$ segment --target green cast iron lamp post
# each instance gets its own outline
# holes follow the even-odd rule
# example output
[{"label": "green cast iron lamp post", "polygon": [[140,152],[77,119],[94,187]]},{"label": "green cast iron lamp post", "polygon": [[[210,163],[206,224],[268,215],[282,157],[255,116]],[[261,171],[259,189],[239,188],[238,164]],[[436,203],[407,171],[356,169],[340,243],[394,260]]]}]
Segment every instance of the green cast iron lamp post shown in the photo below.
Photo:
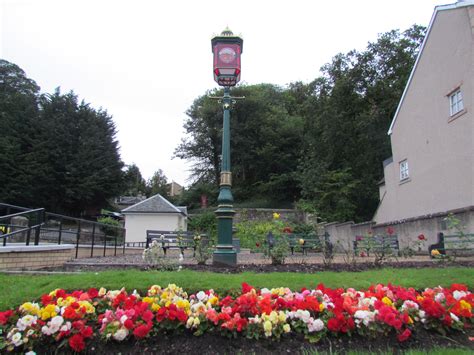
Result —
[{"label": "green cast iron lamp post", "polygon": [[230,92],[230,87],[234,86],[240,81],[241,63],[240,57],[242,52],[243,42],[242,38],[236,36],[227,28],[219,35],[214,37],[211,42],[212,46],[213,58],[214,79],[219,85],[224,87],[224,95],[221,99],[223,110],[222,155],[220,181],[220,189],[218,199],[218,209],[215,211],[218,219],[218,244],[213,255],[213,265],[234,266],[237,264],[237,255],[232,243],[232,231],[233,217],[235,213],[233,209],[233,198],[231,190],[232,183],[231,178],[230,149],[230,110],[235,98],[231,97]]}]

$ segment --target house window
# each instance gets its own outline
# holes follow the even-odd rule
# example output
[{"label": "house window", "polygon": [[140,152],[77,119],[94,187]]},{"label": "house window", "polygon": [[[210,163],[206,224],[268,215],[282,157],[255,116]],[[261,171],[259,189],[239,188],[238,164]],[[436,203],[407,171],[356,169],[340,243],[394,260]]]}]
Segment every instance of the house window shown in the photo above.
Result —
[{"label": "house window", "polygon": [[405,180],[409,178],[409,173],[408,164],[407,160],[403,160],[405,161],[400,162],[400,181]]},{"label": "house window", "polygon": [[458,89],[449,95],[450,109],[450,116],[453,116],[464,109],[463,103],[462,94],[460,89]]}]

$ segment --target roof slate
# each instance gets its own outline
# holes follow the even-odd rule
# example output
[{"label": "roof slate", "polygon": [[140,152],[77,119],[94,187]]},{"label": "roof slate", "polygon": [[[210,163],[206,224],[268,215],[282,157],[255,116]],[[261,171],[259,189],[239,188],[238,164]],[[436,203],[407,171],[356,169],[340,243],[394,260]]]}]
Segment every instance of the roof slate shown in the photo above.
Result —
[{"label": "roof slate", "polygon": [[122,210],[123,213],[178,213],[182,214],[183,212],[172,204],[162,196],[158,194],[147,199],[129,207]]}]

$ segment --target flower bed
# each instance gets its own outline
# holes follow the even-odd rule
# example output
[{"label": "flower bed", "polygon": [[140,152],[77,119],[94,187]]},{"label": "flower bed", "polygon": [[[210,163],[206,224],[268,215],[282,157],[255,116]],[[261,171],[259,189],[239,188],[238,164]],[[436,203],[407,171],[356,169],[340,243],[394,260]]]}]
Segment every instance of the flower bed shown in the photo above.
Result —
[{"label": "flower bed", "polygon": [[38,303],[26,302],[17,309],[0,312],[0,350],[34,352],[35,346],[49,344],[57,347],[66,346],[77,352],[85,350],[92,339],[118,343],[132,338],[140,340],[166,333],[188,332],[197,336],[207,333],[233,337],[242,336],[255,339],[279,339],[296,333],[301,334],[310,342],[317,342],[327,336],[349,336],[357,334],[366,338],[393,336],[400,342],[406,341],[421,328],[438,331],[444,334],[451,331],[462,331],[472,326],[473,318],[474,295],[464,285],[454,284],[449,288],[436,287],[419,292],[411,288],[389,285],[374,285],[366,290],[344,289],[330,289],[321,284],[314,290],[302,289],[299,293],[286,288],[258,290],[244,283],[241,292],[234,297],[230,296],[220,297],[213,290],[201,291],[190,296],[179,287],[172,284],[165,288],[154,285],[142,296],[136,292],[128,293],[124,290],[108,291],[102,288],[70,292],[58,289],[42,296]]}]

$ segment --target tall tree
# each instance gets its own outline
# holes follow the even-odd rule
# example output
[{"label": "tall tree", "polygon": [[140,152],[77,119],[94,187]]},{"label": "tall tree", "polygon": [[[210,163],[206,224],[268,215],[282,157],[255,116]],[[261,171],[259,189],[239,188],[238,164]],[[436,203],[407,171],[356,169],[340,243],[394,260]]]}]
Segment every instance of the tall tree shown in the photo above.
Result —
[{"label": "tall tree", "polygon": [[76,95],[71,92],[64,95],[57,91],[50,95],[39,95],[39,88],[34,81],[26,77],[25,73],[18,66],[0,59],[0,133],[2,140],[0,147],[0,201],[31,207],[44,207],[51,211],[72,213],[78,215],[91,208],[96,209],[106,205],[108,199],[117,195],[122,183],[122,164],[118,150],[115,127],[111,116],[105,111],[95,109],[84,102],[79,103]]},{"label": "tall tree", "polygon": [[127,165],[123,175],[123,186],[122,193],[129,196],[146,195],[147,189],[146,182],[141,173],[139,168],[136,164],[132,163],[133,164]]},{"label": "tall tree", "polygon": [[[366,50],[362,52],[352,51],[346,54],[338,54],[322,68],[323,76],[310,85],[315,89],[305,112],[305,147],[300,166],[300,178],[304,200],[313,201],[321,216],[329,220],[344,218],[358,221],[371,219],[378,202],[377,182],[383,175],[381,162],[390,155],[390,141],[386,133],[408,78],[424,35],[424,27],[414,26],[405,32],[393,31],[380,35],[377,41],[369,44]],[[349,203],[339,204],[337,200],[341,198],[338,194],[332,194],[334,201],[328,202],[327,188],[334,185],[334,179],[342,179],[349,189],[345,189]]]},{"label": "tall tree", "polygon": [[161,169],[158,169],[153,175],[147,182],[147,186],[148,194],[146,195],[151,196],[157,194],[159,194],[166,198],[169,196],[168,180],[167,178]]},{"label": "tall tree", "polygon": [[28,153],[32,147],[32,136],[35,130],[38,111],[38,97],[40,88],[33,80],[28,78],[23,70],[13,63],[0,59],[0,136],[1,140],[0,149],[0,201],[25,205],[32,204],[33,195],[28,187],[35,184],[27,168],[28,162]]}]

